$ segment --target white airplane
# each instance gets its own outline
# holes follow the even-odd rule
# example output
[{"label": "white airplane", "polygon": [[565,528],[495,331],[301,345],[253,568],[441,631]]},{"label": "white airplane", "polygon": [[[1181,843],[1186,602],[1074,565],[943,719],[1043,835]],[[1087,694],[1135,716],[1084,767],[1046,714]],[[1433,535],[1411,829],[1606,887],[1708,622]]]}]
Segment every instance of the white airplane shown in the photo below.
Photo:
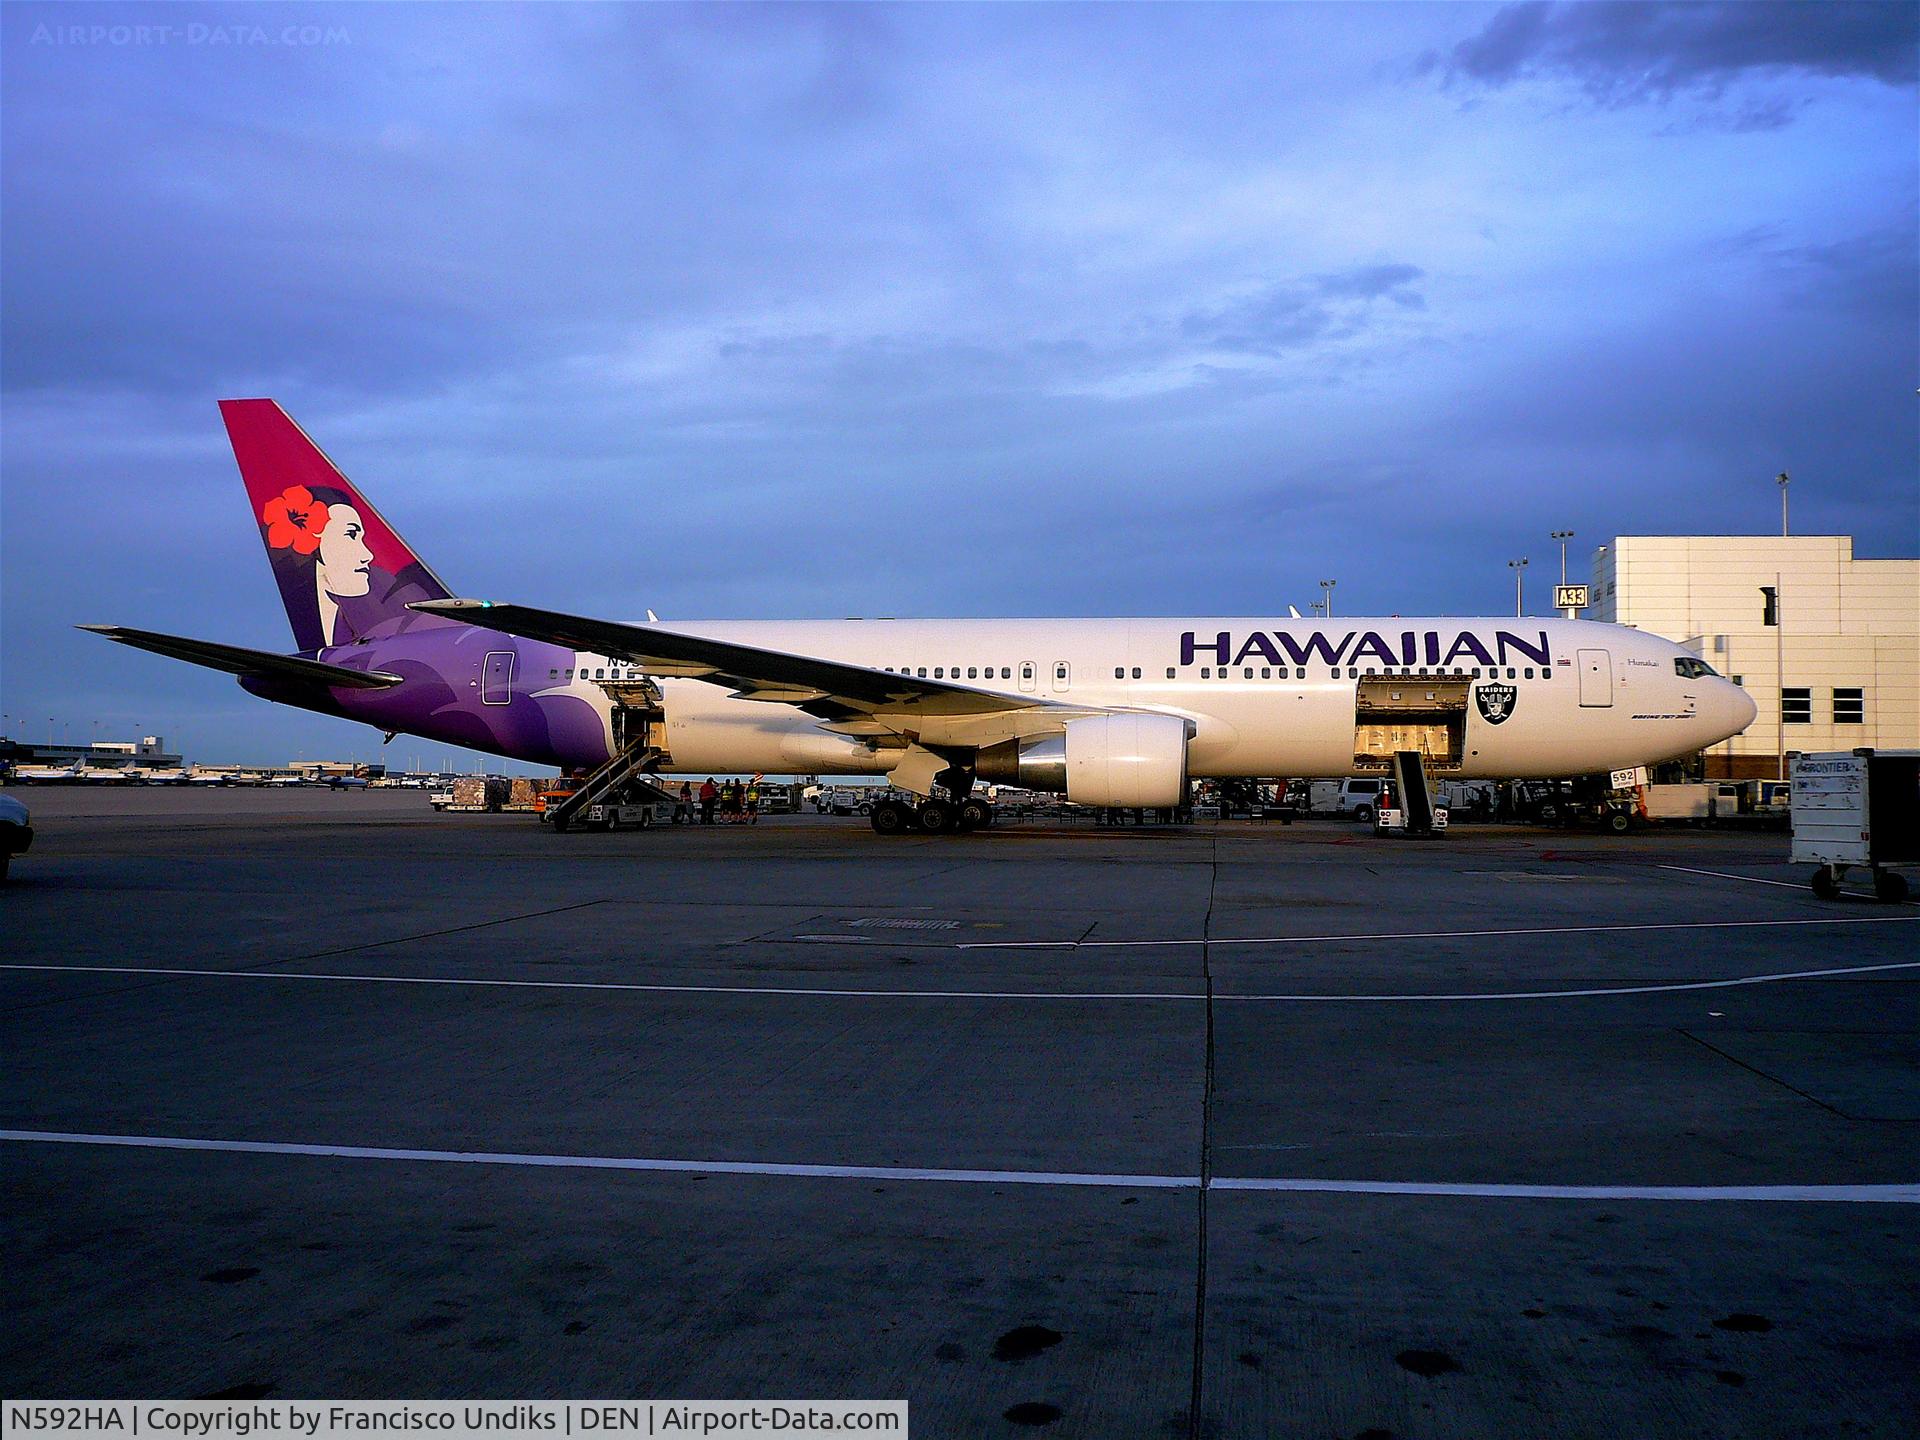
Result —
[{"label": "white airplane", "polygon": [[78,782],[86,779],[84,759],[77,757],[66,766],[34,766],[16,767],[12,772],[12,778],[17,781],[32,783],[51,783]]},{"label": "white airplane", "polygon": [[290,656],[120,627],[92,627],[121,642],[237,674],[247,690],[270,699],[510,757],[571,768],[698,775],[754,772],[881,776],[920,801],[876,805],[875,828],[943,830],[983,822],[975,782],[1004,782],[1097,806],[1166,807],[1184,802],[1190,778],[1379,775],[1410,754],[1436,778],[1566,777],[1640,766],[1692,754],[1742,731],[1756,714],[1752,698],[1682,646],[1626,627],[1558,619],[1232,617],[1228,618],[617,622],[455,596],[272,400],[223,401],[222,411],[299,648]]}]

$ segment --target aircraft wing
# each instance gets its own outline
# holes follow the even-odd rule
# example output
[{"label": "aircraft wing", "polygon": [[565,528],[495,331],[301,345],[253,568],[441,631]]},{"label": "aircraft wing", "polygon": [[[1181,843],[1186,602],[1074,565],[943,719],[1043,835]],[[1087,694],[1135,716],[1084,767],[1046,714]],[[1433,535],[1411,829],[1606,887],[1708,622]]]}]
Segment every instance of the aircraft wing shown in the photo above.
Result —
[{"label": "aircraft wing", "polygon": [[370,669],[363,670],[321,661],[118,626],[84,625],[77,627],[139,649],[238,675],[291,680],[331,687],[377,689],[401,684],[403,676]]},{"label": "aircraft wing", "polygon": [[410,608],[519,636],[628,660],[655,675],[695,678],[732,686],[744,698],[784,702],[830,718],[853,714],[941,717],[979,716],[1016,711],[1061,708],[1038,696],[1009,696],[962,685],[663,629],[585,618],[508,603],[453,599],[412,603]]}]

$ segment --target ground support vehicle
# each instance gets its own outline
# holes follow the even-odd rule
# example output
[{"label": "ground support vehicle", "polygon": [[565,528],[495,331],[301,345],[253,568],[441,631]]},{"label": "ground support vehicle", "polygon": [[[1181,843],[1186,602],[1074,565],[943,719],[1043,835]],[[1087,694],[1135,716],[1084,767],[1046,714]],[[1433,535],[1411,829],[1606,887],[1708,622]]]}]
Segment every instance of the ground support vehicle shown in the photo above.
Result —
[{"label": "ground support vehicle", "polygon": [[1894,868],[1920,865],[1920,750],[1862,750],[1788,754],[1792,802],[1792,863],[1815,865],[1810,886],[1821,899],[1835,899],[1849,870],[1862,867],[1871,873],[1875,895],[1885,902],[1904,902],[1909,892],[1908,880]]},{"label": "ground support vehicle", "polygon": [[28,808],[20,801],[10,796],[0,796],[0,882],[5,879],[13,855],[23,853],[32,845],[33,833]]}]

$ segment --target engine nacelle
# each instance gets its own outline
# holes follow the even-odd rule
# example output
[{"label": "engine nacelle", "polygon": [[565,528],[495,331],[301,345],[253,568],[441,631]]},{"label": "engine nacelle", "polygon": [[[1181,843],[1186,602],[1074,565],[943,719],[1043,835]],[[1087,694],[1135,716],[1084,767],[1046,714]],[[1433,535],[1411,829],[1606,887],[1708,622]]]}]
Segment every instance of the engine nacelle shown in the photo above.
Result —
[{"label": "engine nacelle", "polygon": [[1187,749],[1193,726],[1180,716],[1122,713],[1067,721],[1064,734],[1004,743],[979,751],[976,772],[980,779],[1064,794],[1077,804],[1133,808],[1163,808],[1181,805],[1187,798]]},{"label": "engine nacelle", "polygon": [[1183,717],[1140,713],[1119,713],[1069,721],[1066,725],[1067,795],[1072,802],[1096,806],[1160,808],[1181,805],[1187,798],[1187,750],[1192,727]]}]

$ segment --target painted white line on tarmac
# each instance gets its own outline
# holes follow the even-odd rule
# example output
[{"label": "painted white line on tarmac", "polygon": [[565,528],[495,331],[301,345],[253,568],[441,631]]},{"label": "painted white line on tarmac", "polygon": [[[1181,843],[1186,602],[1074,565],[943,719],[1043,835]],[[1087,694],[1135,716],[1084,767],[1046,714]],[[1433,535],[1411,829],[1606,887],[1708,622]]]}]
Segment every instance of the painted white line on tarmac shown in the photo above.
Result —
[{"label": "painted white line on tarmac", "polygon": [[[1659,868],[1679,872],[1791,889],[1812,895],[1811,886],[1804,882],[1789,882],[1716,871],[1660,863]],[[1896,901],[1887,903],[1913,905],[1913,901]]]},{"label": "painted white line on tarmac", "polygon": [[[399,1148],[0,1129],[0,1141],[350,1159],[774,1177],[1195,1190],[1204,1184],[1200,1176],[1182,1175],[801,1164]],[[1848,1202],[1920,1204],[1920,1184],[1707,1186],[1552,1185],[1377,1181],[1216,1176],[1206,1183],[1210,1189],[1509,1199]]]},{"label": "painted white line on tarmac", "polygon": [[1797,926],[1899,923],[1920,920],[1920,916],[1854,916],[1755,920],[1640,923],[1417,932],[1334,933],[1296,936],[1122,940],[965,942],[953,947],[960,950],[1122,948],[1307,944],[1312,943],[1432,940],[1714,929],[1768,928]]},{"label": "painted white line on tarmac", "polygon": [[1920,1204],[1920,1184],[1702,1186],[1558,1185],[1306,1180],[1214,1176],[1208,1188],[1218,1190],[1323,1192],[1480,1198],[1525,1198],[1602,1200],[1833,1202]]},{"label": "painted white line on tarmac", "polygon": [[876,1166],[787,1164],[766,1162],[704,1161],[640,1157],[566,1155],[332,1145],[0,1129],[0,1141],[226,1152],[365,1160],[388,1160],[513,1166],[809,1178],[841,1178],[871,1180],[913,1180],[1065,1186],[1122,1186],[1130,1188],[1196,1188],[1200,1181],[1194,1176]]},{"label": "painted white line on tarmac", "polygon": [[1811,894],[1810,887],[1802,882],[1788,882],[1689,867],[1661,863],[1657,868],[1683,873],[1741,881],[1752,883],[1793,889]]},{"label": "painted white line on tarmac", "polygon": [[[683,994],[944,1000],[1167,1001],[1205,1002],[1204,992],[991,991],[983,990],[899,990],[810,987],[689,985],[379,975],[340,973],[3,963],[0,970],[51,973],[86,973],[425,986]],[[1499,992],[1456,992],[1214,993],[1219,1003],[1429,1002],[1499,1001],[1599,997],[1707,990],[1920,968],[1920,960],[1641,985]]]},{"label": "painted white line on tarmac", "polygon": [[379,975],[338,972],[304,972],[269,970],[226,970],[206,968],[60,965],[56,964],[0,963],[0,970],[276,980],[328,981],[375,984],[676,994],[714,994],[760,996],[801,996],[835,998],[947,999],[1045,999],[1049,1000],[1204,1001],[1204,992],[1088,992],[984,990],[920,990],[777,986],[743,986],[625,982],[605,982]]},{"label": "painted white line on tarmac", "polygon": [[1488,1001],[1532,1000],[1683,992],[1730,988],[1807,979],[1920,968],[1920,960],[1803,971],[1783,972],[1711,980],[1624,986],[1509,992],[1294,994],[1248,994],[1214,993],[1215,1002],[1286,1002],[1339,1001],[1343,1002]]}]

